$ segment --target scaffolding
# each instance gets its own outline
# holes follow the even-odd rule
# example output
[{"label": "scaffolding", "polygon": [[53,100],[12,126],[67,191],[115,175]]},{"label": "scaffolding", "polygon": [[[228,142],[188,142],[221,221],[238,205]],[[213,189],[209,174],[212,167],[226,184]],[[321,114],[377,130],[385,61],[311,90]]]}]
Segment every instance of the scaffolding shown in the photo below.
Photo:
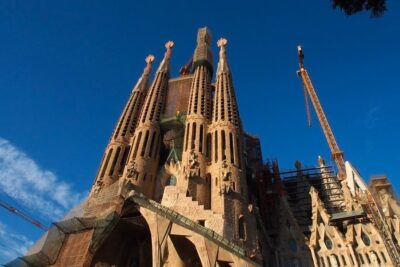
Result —
[{"label": "scaffolding", "polygon": [[279,172],[286,193],[288,202],[297,221],[306,236],[310,235],[311,216],[312,212],[311,198],[309,194],[311,186],[313,187],[319,192],[319,196],[323,203],[329,214],[336,214],[344,211],[344,199],[342,189],[332,166],[322,166],[324,167],[319,167],[299,169],[293,171]]}]

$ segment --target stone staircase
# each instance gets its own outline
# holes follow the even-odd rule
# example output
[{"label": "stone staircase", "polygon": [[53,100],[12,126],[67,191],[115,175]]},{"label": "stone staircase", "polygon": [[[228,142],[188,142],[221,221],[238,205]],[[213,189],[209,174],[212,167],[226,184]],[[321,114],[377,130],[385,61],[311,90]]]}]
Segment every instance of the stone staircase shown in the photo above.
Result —
[{"label": "stone staircase", "polygon": [[181,214],[186,217],[188,217],[202,225],[207,228],[211,229],[222,236],[223,230],[224,220],[222,215],[215,213],[211,210],[204,209],[204,205],[199,204],[198,201],[193,200],[192,197],[186,196],[186,193],[182,192],[175,186],[165,186],[164,192],[161,204]]}]

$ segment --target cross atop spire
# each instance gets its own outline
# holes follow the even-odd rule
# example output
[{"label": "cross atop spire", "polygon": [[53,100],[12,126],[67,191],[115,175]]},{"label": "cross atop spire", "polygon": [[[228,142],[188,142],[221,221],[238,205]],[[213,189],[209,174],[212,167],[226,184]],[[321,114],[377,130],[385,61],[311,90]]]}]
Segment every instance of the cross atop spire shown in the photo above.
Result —
[{"label": "cross atop spire", "polygon": [[169,69],[169,61],[172,53],[171,49],[174,45],[174,42],[172,41],[167,41],[165,45],[166,51],[163,59],[157,71],[158,72],[163,71],[167,72]]},{"label": "cross atop spire", "polygon": [[217,44],[220,49],[219,55],[219,59],[217,71],[217,75],[218,75],[224,72],[228,73],[229,71],[229,69],[226,58],[226,48],[225,48],[228,42],[227,39],[223,38],[220,38],[217,43]]}]

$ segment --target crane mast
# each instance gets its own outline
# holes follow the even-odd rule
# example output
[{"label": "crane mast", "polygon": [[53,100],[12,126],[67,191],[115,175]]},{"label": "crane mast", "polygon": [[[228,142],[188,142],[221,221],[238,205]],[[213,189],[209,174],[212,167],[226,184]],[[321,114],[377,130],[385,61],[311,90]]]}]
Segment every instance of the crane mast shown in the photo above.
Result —
[{"label": "crane mast", "polygon": [[49,229],[46,227],[41,223],[35,219],[31,217],[22,211],[21,211],[7,203],[1,200],[0,201],[0,207],[2,207],[6,209],[12,213],[20,217],[28,222],[41,229],[45,231],[46,231]]},{"label": "crane mast", "polygon": [[[313,105],[320,123],[322,129],[327,140],[331,153],[332,158],[335,162],[338,169],[339,179],[342,180],[345,178],[345,167],[344,156],[337,143],[327,118],[313,86],[310,78],[307,71],[304,66],[304,55],[301,46],[298,46],[299,69],[297,72],[298,76],[301,77],[303,84],[305,90],[309,96]],[[309,119],[310,117],[309,114],[308,99],[306,94],[306,99],[307,113]],[[310,118],[309,122],[310,124]]]},{"label": "crane mast", "polygon": [[[302,78],[303,86],[305,91],[307,115],[309,124],[310,126],[310,116],[308,104],[308,96],[309,96],[313,105],[325,136],[331,151],[332,158],[336,163],[338,170],[339,178],[345,185],[341,188],[348,192],[344,194],[350,205],[352,202],[350,193],[346,184],[346,174],[344,156],[337,143],[318,97],[307,71],[304,66],[304,56],[301,45],[298,48],[299,69],[297,72],[298,76]],[[361,201],[364,211],[373,224],[374,224],[381,236],[387,249],[390,258],[395,266],[400,266],[400,253],[397,249],[393,241],[392,236],[386,224],[385,220],[370,191],[367,189],[365,193],[361,196]],[[355,216],[351,212],[351,207],[348,207],[347,212],[350,217]]]}]

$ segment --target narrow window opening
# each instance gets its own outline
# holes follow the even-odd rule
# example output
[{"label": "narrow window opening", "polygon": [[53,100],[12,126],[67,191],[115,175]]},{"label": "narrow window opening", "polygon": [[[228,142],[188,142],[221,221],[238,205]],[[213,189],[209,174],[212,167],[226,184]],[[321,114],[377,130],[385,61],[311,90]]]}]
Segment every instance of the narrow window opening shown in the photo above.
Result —
[{"label": "narrow window opening", "polygon": [[326,257],[328,265],[328,266],[332,266],[330,261],[330,257],[328,256]]},{"label": "narrow window opening", "polygon": [[352,265],[356,265],[354,263],[354,260],[352,256],[350,255],[349,257],[352,264]]},{"label": "narrow window opening", "polygon": [[132,158],[135,159],[137,154],[138,147],[140,143],[142,134],[142,132],[139,132],[139,133],[135,146],[133,153],[133,154]]},{"label": "narrow window opening", "polygon": [[199,133],[199,152],[203,152],[203,134],[204,136],[203,131],[203,126],[201,123]]},{"label": "narrow window opening", "polygon": [[238,165],[240,169],[242,165],[242,160],[241,149],[239,139],[239,137],[237,137],[236,140],[237,145],[236,145],[238,153]]},{"label": "narrow window opening", "polygon": [[361,254],[358,254],[361,264],[365,264],[364,260]]},{"label": "narrow window opening", "polygon": [[151,139],[150,147],[149,152],[149,157],[153,156],[152,155],[153,148],[155,141],[156,136],[156,132],[153,132]]},{"label": "narrow window opening", "polygon": [[147,130],[145,134],[144,140],[141,152],[141,156],[143,157],[145,153],[146,149],[149,136],[149,130]]},{"label": "narrow window opening", "polygon": [[113,151],[113,149],[110,149],[109,153],[108,154],[105,162],[103,166],[102,173],[101,171],[101,176],[99,177],[103,177],[105,174],[106,168],[107,170],[108,163],[110,159],[111,155]]},{"label": "narrow window opening", "polygon": [[217,132],[214,132],[215,146],[214,145],[215,162],[219,161],[218,160],[218,136]]},{"label": "narrow window opening", "polygon": [[368,263],[369,263],[370,265],[371,261],[369,257],[368,253],[365,253],[365,257],[366,257]]},{"label": "narrow window opening", "polygon": [[341,256],[344,266],[348,265],[347,264],[346,260],[344,255],[341,255]]},{"label": "narrow window opening", "polygon": [[245,216],[241,215],[240,214],[238,222],[239,230],[238,228],[239,232],[239,238],[243,240],[246,240],[246,235],[245,226],[244,217]]},{"label": "narrow window opening", "polygon": [[384,252],[381,251],[381,254],[384,262],[386,263],[387,262]]},{"label": "narrow window opening", "polygon": [[185,144],[185,151],[187,151],[188,147],[188,142],[189,132],[190,124],[187,124],[186,129],[185,138],[186,136],[185,141],[186,141]]},{"label": "narrow window opening", "polygon": [[225,132],[223,129],[221,132],[221,136],[222,152],[222,160],[225,160],[226,158],[226,147]]},{"label": "narrow window opening", "polygon": [[211,148],[212,147],[211,144],[211,135],[212,134],[208,133],[206,139],[206,156],[209,162],[210,160],[211,162],[211,157],[212,153]]},{"label": "narrow window opening", "polygon": [[120,152],[121,148],[122,147],[118,147],[115,153],[112,163],[109,173],[109,176],[112,176],[114,174],[115,166],[119,157]]},{"label": "narrow window opening", "polygon": [[232,133],[230,131],[229,135],[230,149],[230,153],[231,163],[234,164],[235,162],[234,152],[233,137]]},{"label": "narrow window opening", "polygon": [[193,123],[192,128],[192,136],[191,145],[192,143],[191,148],[191,149],[195,149],[195,145],[196,133],[196,123]]},{"label": "narrow window opening", "polygon": [[125,165],[130,151],[130,146],[127,146],[124,151],[123,156],[121,160],[119,169],[118,171],[119,175],[122,175],[124,168]]}]

